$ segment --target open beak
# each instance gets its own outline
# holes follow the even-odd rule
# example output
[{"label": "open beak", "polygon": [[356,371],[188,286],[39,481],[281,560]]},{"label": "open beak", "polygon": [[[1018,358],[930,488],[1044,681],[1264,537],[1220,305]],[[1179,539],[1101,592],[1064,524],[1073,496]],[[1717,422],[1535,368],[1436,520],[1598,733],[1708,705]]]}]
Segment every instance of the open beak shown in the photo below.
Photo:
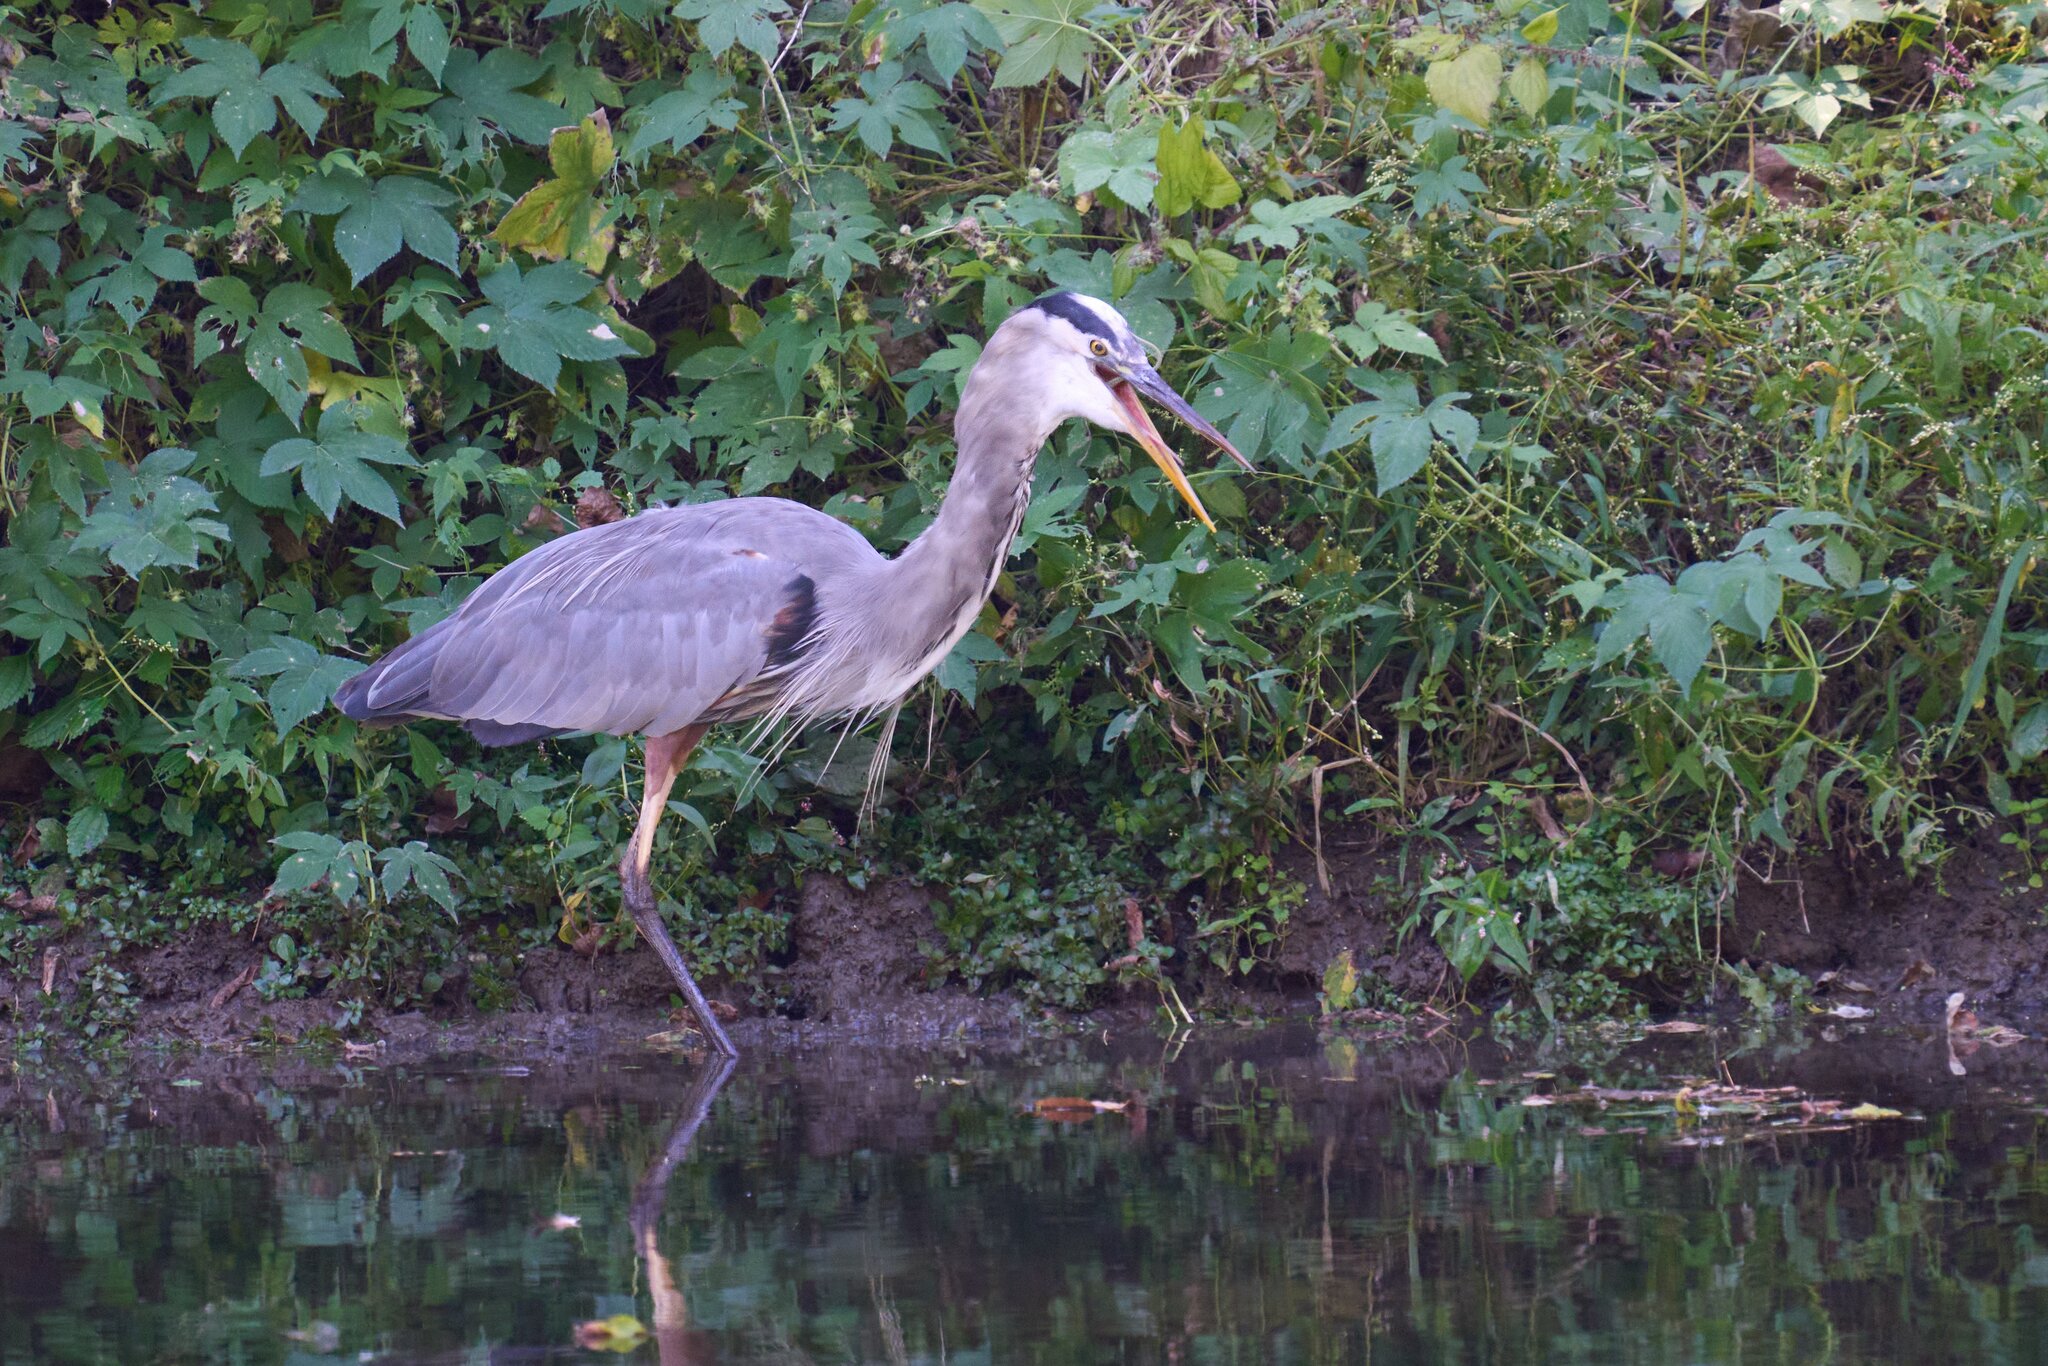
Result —
[{"label": "open beak", "polygon": [[1215,525],[1190,484],[1178,458],[1162,438],[1139,399],[1140,393],[1155,400],[1189,427],[1235,459],[1247,472],[1256,469],[1223,434],[1183,399],[1147,364],[1120,364],[1103,375],[1128,417],[1131,433],[1205,527],[1213,531]]}]

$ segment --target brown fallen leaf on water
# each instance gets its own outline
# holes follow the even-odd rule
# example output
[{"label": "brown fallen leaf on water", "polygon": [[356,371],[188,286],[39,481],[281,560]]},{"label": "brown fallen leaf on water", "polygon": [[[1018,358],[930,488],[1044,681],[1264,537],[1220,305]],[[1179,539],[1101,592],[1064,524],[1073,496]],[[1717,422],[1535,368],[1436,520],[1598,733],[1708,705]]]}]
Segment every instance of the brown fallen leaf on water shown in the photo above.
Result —
[{"label": "brown fallen leaf on water", "polygon": [[1647,1034],[1674,1035],[1703,1033],[1708,1031],[1708,1026],[1699,1022],[1688,1020],[1672,1020],[1650,1025],[1644,1027],[1643,1032]]},{"label": "brown fallen leaf on water", "polygon": [[1895,985],[1894,990],[1902,990],[1932,978],[1935,974],[1935,969],[1924,956],[1916,951],[1901,974]]},{"label": "brown fallen leaf on water", "polygon": [[1815,980],[1816,987],[1824,987],[1842,991],[1860,994],[1873,994],[1875,989],[1858,980],[1846,976],[1836,970],[1830,970],[1820,974]]},{"label": "brown fallen leaf on water", "polygon": [[1557,1102],[1557,1097],[1546,1094],[1532,1094],[1522,1098],[1520,1103],[1524,1106],[1532,1108],[1554,1106]]}]

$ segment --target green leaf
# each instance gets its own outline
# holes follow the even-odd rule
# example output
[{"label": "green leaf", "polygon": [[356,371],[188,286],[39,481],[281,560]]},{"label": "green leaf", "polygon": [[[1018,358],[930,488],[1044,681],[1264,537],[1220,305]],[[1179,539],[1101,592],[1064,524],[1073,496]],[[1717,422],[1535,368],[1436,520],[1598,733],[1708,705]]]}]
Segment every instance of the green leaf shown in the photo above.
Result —
[{"label": "green leaf", "polygon": [[1157,143],[1155,134],[1141,127],[1114,133],[1104,129],[1088,129],[1070,135],[1061,145],[1057,164],[1064,189],[1073,196],[1105,187],[1124,205],[1141,208],[1151,203],[1157,174],[1154,158]]},{"label": "green leaf", "polygon": [[2031,540],[2022,543],[2009,559],[1981,637],[1964,677],[1944,754],[1952,753],[1963,734],[1971,711],[1982,701],[1988,670],[2000,647],[2006,614],[2019,581],[2032,565],[2041,548],[2040,541]]},{"label": "green leaf", "polygon": [[426,111],[447,150],[447,169],[451,170],[481,160],[498,132],[534,146],[546,142],[554,128],[566,121],[562,107],[523,92],[547,73],[540,61],[509,46],[492,48],[481,60],[468,48],[456,48],[450,53],[441,81],[447,93]]},{"label": "green leaf", "polygon": [[450,881],[451,875],[459,875],[456,866],[448,859],[431,851],[423,841],[413,840],[401,847],[381,849],[375,857],[382,866],[380,884],[385,897],[395,899],[410,884],[452,914],[455,908],[455,896]]},{"label": "green leaf", "polygon": [[110,821],[107,813],[98,806],[87,806],[74,811],[66,827],[66,855],[73,859],[84,858],[103,844],[110,831]]},{"label": "green leaf", "polygon": [[203,541],[225,541],[231,534],[227,524],[201,515],[218,509],[217,497],[202,484],[181,474],[195,458],[191,451],[167,447],[153,453],[132,470],[115,461],[107,466],[110,489],[87,517],[77,540],[82,548],[104,550],[112,562],[131,577],[138,577],[145,568],[158,565],[198,567]]},{"label": "green leaf", "polygon": [[1542,46],[1549,44],[1556,38],[1559,30],[1559,17],[1562,11],[1559,6],[1546,11],[1529,20],[1520,31],[1523,39],[1533,45]]},{"label": "green leaf", "polygon": [[258,473],[266,476],[297,470],[304,491],[331,524],[342,499],[397,522],[401,516],[397,497],[388,481],[374,470],[372,465],[411,466],[417,464],[405,443],[392,437],[357,429],[355,403],[338,403],[322,411],[317,438],[293,437],[274,443],[265,454]]},{"label": "green leaf", "polygon": [[1488,44],[1472,44],[1450,60],[1432,62],[1425,73],[1429,95],[1442,107],[1482,127],[1487,125],[1501,87],[1502,63],[1499,52]]},{"label": "green leaf", "polygon": [[1696,600],[1687,595],[1675,593],[1650,616],[1649,631],[1652,655],[1671,675],[1681,692],[1689,692],[1692,683],[1703,666],[1711,647],[1712,635],[1707,613]]},{"label": "green leaf", "polygon": [[693,63],[680,89],[669,90],[627,116],[631,131],[623,151],[626,157],[636,160],[654,146],[680,152],[711,128],[732,129],[746,106],[732,96],[733,78],[711,67]]},{"label": "green leaf", "polygon": [[184,40],[183,47],[199,61],[167,78],[157,89],[154,98],[158,104],[181,98],[212,99],[211,113],[216,131],[237,160],[251,141],[275,127],[279,103],[311,140],[324,122],[325,110],[313,97],[339,98],[340,91],[305,67],[288,62],[264,69],[255,53],[241,43],[224,39],[194,36]]},{"label": "green leaf", "polygon": [[1241,189],[1215,153],[1204,146],[1204,122],[1198,117],[1192,117],[1179,130],[1163,124],[1157,137],[1156,158],[1159,180],[1153,196],[1162,215],[1173,217],[1187,212],[1197,205],[1217,209],[1238,201]]},{"label": "green leaf", "polygon": [[831,131],[840,132],[855,128],[862,144],[877,157],[886,157],[898,136],[909,145],[950,158],[942,130],[945,125],[942,117],[935,122],[931,116],[940,103],[938,93],[929,86],[904,76],[899,62],[885,62],[860,76],[861,97],[845,97],[835,102]]},{"label": "green leaf", "polygon": [[1349,406],[1333,417],[1321,450],[1324,455],[1354,444],[1362,434],[1369,436],[1379,492],[1383,494],[1407,482],[1425,466],[1436,439],[1440,437],[1464,453],[1478,437],[1477,421],[1455,404],[1467,395],[1457,392],[1440,395],[1426,408],[1421,404],[1413,378],[1403,375],[1377,375],[1363,371],[1366,387],[1378,395],[1373,401]]},{"label": "green leaf", "polygon": [[281,736],[330,704],[336,688],[365,667],[360,661],[324,655],[313,645],[293,637],[273,636],[270,644],[251,651],[229,667],[231,677],[270,679],[265,696],[276,732]]},{"label": "green leaf", "polygon": [[311,350],[353,366],[356,353],[345,329],[324,311],[331,301],[327,294],[304,284],[288,283],[273,288],[250,327],[243,348],[244,363],[250,376],[271,395],[283,413],[296,427],[310,390],[310,371],[301,349]]},{"label": "green leaf", "polygon": [[1517,105],[1532,117],[1540,116],[1549,99],[1550,83],[1547,64],[1538,56],[1528,55],[1520,60],[1507,80],[1507,92]]},{"label": "green leaf", "polygon": [[1247,218],[1241,220],[1234,233],[1234,240],[1291,252],[1298,244],[1303,230],[1333,220],[1339,215],[1356,207],[1361,201],[1359,196],[1319,195],[1285,204],[1262,198],[1252,204]]},{"label": "green leaf", "polygon": [[1378,301],[1368,301],[1358,307],[1352,322],[1333,329],[1332,336],[1348,348],[1359,362],[1367,361],[1382,348],[1425,357],[1442,364],[1444,360],[1436,341],[1406,317],[1392,311]]},{"label": "green leaf", "polygon": [[524,274],[509,263],[482,279],[483,292],[490,303],[463,318],[462,344],[466,349],[494,350],[508,366],[543,387],[552,389],[559,377],[562,360],[597,361],[631,354],[631,348],[599,314],[575,305],[589,298],[597,283],[573,260],[544,265]]},{"label": "green leaf", "polygon": [[30,660],[27,655],[18,654],[0,658],[0,709],[14,709],[31,694],[34,684],[34,671]]},{"label": "green leaf", "polygon": [[[343,904],[353,903],[370,868],[368,849],[361,841],[343,841],[331,835],[299,830],[277,837],[272,844],[294,851],[279,868],[269,893],[275,897],[310,888],[327,880],[337,900]],[[289,956],[291,941],[285,935],[272,942],[279,958]]]},{"label": "green leaf", "polygon": [[452,271],[458,270],[459,241],[455,229],[439,211],[457,202],[455,193],[427,181],[400,175],[373,181],[343,172],[305,181],[290,208],[320,215],[340,215],[333,229],[335,248],[351,271],[351,283],[358,283],[406,246]]},{"label": "green leaf", "polygon": [[845,290],[855,264],[878,265],[880,260],[867,241],[884,226],[873,214],[871,204],[857,186],[848,185],[846,194],[836,198],[819,197],[810,207],[793,212],[789,220],[793,249],[789,267],[792,276],[817,266],[836,298]]},{"label": "green leaf", "polygon": [[1098,7],[1100,0],[974,0],[974,7],[991,21],[1006,47],[993,84],[999,89],[1043,84],[1055,71],[1072,84],[1081,85],[1089,75],[1096,40],[1084,18]]},{"label": "green leaf", "polygon": [[405,29],[407,45],[412,55],[438,86],[447,63],[451,47],[448,27],[432,4],[423,3],[414,5],[406,16]]},{"label": "green leaf", "polygon": [[736,45],[746,48],[765,64],[773,61],[782,41],[774,17],[788,12],[790,6],[782,0],[679,0],[672,11],[675,17],[696,22],[699,41],[708,54],[716,56]]},{"label": "green leaf", "polygon": [[1469,170],[1469,158],[1461,154],[1449,158],[1436,167],[1420,167],[1410,176],[1413,193],[1412,210],[1417,216],[1425,216],[1438,207],[1469,212],[1473,206],[1468,194],[1484,192],[1485,182]]},{"label": "green leaf", "polygon": [[907,51],[914,42],[921,41],[934,71],[949,87],[963,66],[970,49],[989,49],[1000,45],[1001,38],[985,16],[969,3],[939,3],[919,13],[899,15],[884,29],[893,50]]}]

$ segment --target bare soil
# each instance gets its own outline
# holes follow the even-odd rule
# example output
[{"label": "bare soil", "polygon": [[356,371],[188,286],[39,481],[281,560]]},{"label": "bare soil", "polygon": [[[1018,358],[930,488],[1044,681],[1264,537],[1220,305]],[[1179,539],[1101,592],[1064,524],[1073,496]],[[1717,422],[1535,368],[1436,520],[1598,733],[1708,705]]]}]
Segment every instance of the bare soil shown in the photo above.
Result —
[{"label": "bare soil", "polygon": [[[1790,967],[1814,979],[1818,995],[1877,1004],[1898,1021],[1941,1021],[1944,999],[1957,990],[2006,1021],[2048,1013],[2048,916],[2007,849],[1989,836],[1956,852],[1940,874],[1909,877],[1897,866],[1828,852],[1744,876],[1721,924],[1721,952],[1727,961]],[[1006,992],[981,997],[939,982],[920,943],[936,939],[929,895],[906,880],[857,889],[830,877],[812,877],[802,889],[775,1014],[754,1010],[745,984],[708,980],[706,993],[736,1017],[731,1030],[740,1045],[842,1041],[942,1042],[1018,1038],[1120,1015],[1143,1017],[1159,1006],[1153,987],[1135,983],[1084,1019],[1034,1011]],[[1310,890],[1270,960],[1248,977],[1228,977],[1184,961],[1182,999],[1216,1010],[1281,1018],[1311,1016],[1322,971],[1336,953],[1349,948],[1359,969],[1411,1001],[1447,1004],[1461,987],[1427,933],[1398,934],[1409,912],[1389,850],[1339,831],[1326,842],[1327,889],[1308,849],[1289,850],[1284,863]],[[522,1056],[570,1058],[671,1033],[671,986],[652,954],[637,950],[586,957],[551,944],[527,954],[517,970],[521,1007],[484,1015],[470,1005],[466,981],[452,979],[426,1011],[368,1010],[345,1034],[403,1050],[517,1047]],[[221,929],[206,929],[159,947],[124,950],[113,959],[139,994],[131,1038],[138,1044],[219,1046],[295,1039],[341,1026],[341,1006],[324,998],[267,1002],[247,986],[263,947]],[[95,946],[80,934],[0,979],[0,1040],[60,1017],[86,990]]]}]

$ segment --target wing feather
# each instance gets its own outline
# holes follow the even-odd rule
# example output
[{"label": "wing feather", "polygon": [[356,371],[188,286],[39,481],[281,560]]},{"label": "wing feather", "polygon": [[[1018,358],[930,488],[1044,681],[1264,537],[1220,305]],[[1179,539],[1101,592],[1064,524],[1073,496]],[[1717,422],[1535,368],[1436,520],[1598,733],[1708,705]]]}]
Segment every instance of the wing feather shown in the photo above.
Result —
[{"label": "wing feather", "polygon": [[770,654],[787,640],[793,602],[809,603],[812,561],[803,548],[824,545],[833,555],[875,554],[851,529],[809,509],[768,500],[738,501],[661,510],[565,536],[520,558],[490,578],[450,617],[384,658],[338,699],[351,714],[382,718],[412,715],[561,730],[666,733],[718,712],[719,700],[775,671]]}]

